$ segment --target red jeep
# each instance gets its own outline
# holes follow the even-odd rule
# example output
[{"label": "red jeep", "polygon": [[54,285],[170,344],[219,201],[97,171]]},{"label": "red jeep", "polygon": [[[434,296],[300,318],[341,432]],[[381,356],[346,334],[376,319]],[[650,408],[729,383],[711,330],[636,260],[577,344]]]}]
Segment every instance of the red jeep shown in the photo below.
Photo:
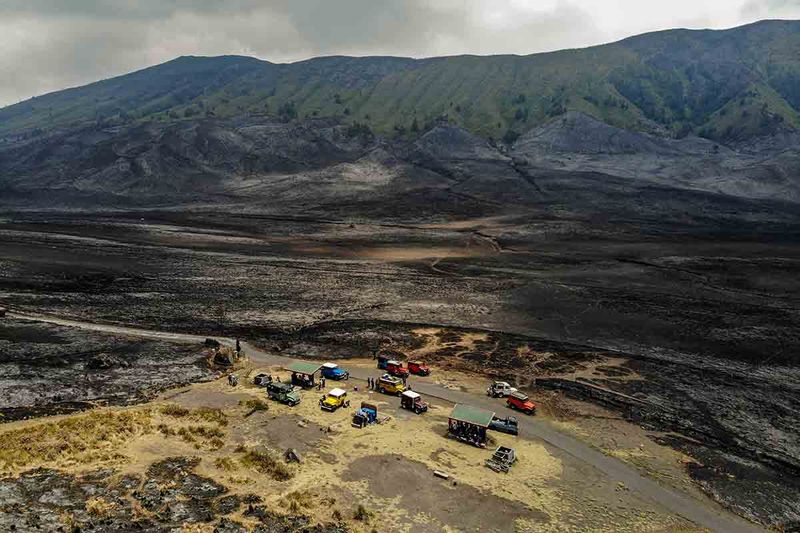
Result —
[{"label": "red jeep", "polygon": [[393,360],[387,361],[386,367],[387,373],[393,376],[401,378],[408,377],[410,372],[405,368],[404,368],[400,362]]},{"label": "red jeep", "polygon": [[536,410],[536,405],[530,400],[528,396],[520,392],[515,392],[508,396],[507,401],[508,408],[509,407],[530,415],[535,414]]},{"label": "red jeep", "polygon": [[428,376],[431,372],[429,367],[423,363],[419,361],[409,361],[408,364],[408,372],[420,376]]}]

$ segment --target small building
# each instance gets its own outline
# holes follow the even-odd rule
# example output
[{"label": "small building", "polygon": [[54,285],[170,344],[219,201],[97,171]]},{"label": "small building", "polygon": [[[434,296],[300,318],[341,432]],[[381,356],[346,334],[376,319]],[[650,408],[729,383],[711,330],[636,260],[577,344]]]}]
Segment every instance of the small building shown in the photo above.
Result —
[{"label": "small building", "polygon": [[296,361],[285,367],[285,370],[291,372],[291,384],[306,388],[310,388],[315,386],[315,374],[320,371],[322,364],[312,362]]},{"label": "small building", "polygon": [[495,412],[462,404],[457,404],[453,409],[449,418],[448,433],[456,439],[481,447],[485,447],[487,439],[487,430],[495,415]]}]

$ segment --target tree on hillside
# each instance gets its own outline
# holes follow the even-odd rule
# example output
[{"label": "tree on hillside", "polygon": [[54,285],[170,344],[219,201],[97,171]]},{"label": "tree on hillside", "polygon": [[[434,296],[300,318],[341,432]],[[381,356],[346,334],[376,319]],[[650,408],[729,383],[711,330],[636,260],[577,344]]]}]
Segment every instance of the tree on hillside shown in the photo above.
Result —
[{"label": "tree on hillside", "polygon": [[288,122],[297,118],[298,117],[298,113],[296,108],[294,102],[288,101],[279,106],[278,111],[278,115],[281,121]]},{"label": "tree on hillside", "polygon": [[503,136],[502,139],[503,142],[508,145],[512,145],[520,136],[520,133],[517,132],[510,128],[509,128]]}]

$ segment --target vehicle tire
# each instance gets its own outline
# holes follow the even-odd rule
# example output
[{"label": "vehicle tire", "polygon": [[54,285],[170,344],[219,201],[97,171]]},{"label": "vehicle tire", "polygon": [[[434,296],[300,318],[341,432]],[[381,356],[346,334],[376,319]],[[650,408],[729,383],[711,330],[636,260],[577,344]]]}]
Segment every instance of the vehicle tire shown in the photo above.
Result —
[{"label": "vehicle tire", "polygon": [[379,387],[378,391],[383,394],[385,394],[385,392],[386,392],[384,387]]}]

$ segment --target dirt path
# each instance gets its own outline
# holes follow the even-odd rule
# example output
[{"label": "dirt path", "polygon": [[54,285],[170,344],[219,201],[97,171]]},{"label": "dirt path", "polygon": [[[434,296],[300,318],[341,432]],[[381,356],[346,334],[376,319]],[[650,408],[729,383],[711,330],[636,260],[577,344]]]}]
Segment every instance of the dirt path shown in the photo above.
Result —
[{"label": "dirt path", "polygon": [[[519,422],[520,437],[538,439],[601,471],[614,482],[621,482],[629,489],[654,502],[671,512],[710,530],[728,533],[760,532],[765,530],[716,506],[712,502],[700,500],[643,476],[638,471],[615,458],[611,457],[560,431],[546,421],[522,417]],[[33,320],[102,332],[181,342],[199,343],[205,340],[206,336],[157,331],[121,326],[93,323],[25,313],[10,312],[8,316],[19,319]],[[422,380],[415,380],[414,389],[426,395],[453,403],[464,403],[493,410],[500,410],[502,404],[485,396],[453,390]],[[267,365],[284,365],[295,359],[267,353],[246,342],[242,342],[243,351],[254,362]],[[351,371],[352,378],[359,380],[377,376],[378,370],[353,367]],[[236,341],[230,339],[214,337],[232,347]]]}]

